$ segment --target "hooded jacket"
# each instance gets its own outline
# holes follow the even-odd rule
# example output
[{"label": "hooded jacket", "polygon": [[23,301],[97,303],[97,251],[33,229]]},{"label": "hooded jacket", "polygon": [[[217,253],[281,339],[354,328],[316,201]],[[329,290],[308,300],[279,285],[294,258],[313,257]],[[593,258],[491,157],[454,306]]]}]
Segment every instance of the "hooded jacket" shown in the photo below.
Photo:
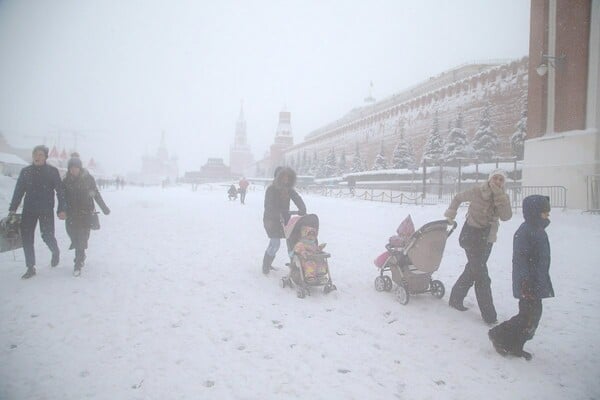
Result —
[{"label": "hooded jacket", "polygon": [[306,215],[306,207],[301,197],[294,189],[296,181],[296,174],[291,168],[285,167],[279,169],[272,184],[267,189],[265,193],[263,223],[265,229],[269,238],[285,238],[283,224],[287,223],[290,217],[289,213],[290,209],[290,200],[294,202],[300,215]]},{"label": "hooded jacket", "polygon": [[461,203],[466,202],[470,202],[467,213],[466,222],[467,224],[476,228],[483,228],[490,227],[490,231],[487,240],[490,244],[496,241],[499,224],[499,220],[506,221],[512,217],[512,212],[509,197],[503,190],[492,190],[488,181],[482,184],[473,188],[457,194],[453,199],[450,205],[444,215],[449,218],[455,219],[457,214],[457,210]]},{"label": "hooded jacket", "polygon": [[526,197],[523,201],[523,213],[525,221],[514,234],[513,245],[513,294],[515,298],[531,298],[540,299],[554,296],[553,288],[549,274],[550,260],[550,247],[548,237],[545,228],[549,225],[550,221],[541,217],[541,213],[550,210],[548,197],[536,195]]}]

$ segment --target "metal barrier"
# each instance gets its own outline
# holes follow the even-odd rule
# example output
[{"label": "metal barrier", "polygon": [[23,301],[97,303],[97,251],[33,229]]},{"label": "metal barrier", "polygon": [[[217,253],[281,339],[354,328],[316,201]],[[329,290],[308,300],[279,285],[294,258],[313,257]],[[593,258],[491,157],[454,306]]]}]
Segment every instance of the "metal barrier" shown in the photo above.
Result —
[{"label": "metal barrier", "polygon": [[509,196],[515,209],[522,207],[522,202],[525,197],[532,195],[540,195],[549,196],[551,208],[566,208],[567,194],[567,189],[562,186],[519,186],[517,187],[508,187]]},{"label": "metal barrier", "polygon": [[586,199],[586,212],[588,212],[596,214],[600,213],[600,175],[591,175],[586,177],[586,186],[587,190]]},{"label": "metal barrier", "polygon": [[[347,189],[323,187],[306,188],[306,192],[337,198],[353,197],[369,201],[374,201],[404,204],[426,205],[449,204],[455,195],[455,192],[448,192],[441,194],[422,193],[393,190],[387,190],[371,189],[367,190],[355,189]],[[531,195],[542,195],[549,196],[551,207],[556,208],[566,208],[567,191],[565,187],[561,186],[519,186],[507,185],[507,191],[515,209],[522,207],[522,199]],[[595,195],[594,200],[600,201],[600,175],[595,181],[593,188]],[[590,209],[591,212],[600,212],[597,202],[596,209]]]}]

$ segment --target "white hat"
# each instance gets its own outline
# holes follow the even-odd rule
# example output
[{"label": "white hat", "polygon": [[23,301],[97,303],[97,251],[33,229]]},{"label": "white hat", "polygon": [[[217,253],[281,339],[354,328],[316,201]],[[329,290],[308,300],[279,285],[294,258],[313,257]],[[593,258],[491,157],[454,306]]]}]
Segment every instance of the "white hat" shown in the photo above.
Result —
[{"label": "white hat", "polygon": [[492,171],[491,171],[488,177],[488,181],[490,181],[494,175],[501,175],[506,181],[507,177],[507,172],[502,169],[496,169]]}]

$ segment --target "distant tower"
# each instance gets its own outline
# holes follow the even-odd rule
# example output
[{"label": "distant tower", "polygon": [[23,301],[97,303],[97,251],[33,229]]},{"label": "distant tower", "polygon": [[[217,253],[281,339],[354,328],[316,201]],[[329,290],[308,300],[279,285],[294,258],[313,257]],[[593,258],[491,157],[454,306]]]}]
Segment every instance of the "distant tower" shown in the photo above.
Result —
[{"label": "distant tower", "polygon": [[286,149],[293,146],[293,139],[291,125],[291,113],[284,110],[279,113],[279,119],[274,142],[270,148],[270,158],[271,170],[273,171],[276,167],[284,164],[284,153]]},{"label": "distant tower", "polygon": [[236,125],[234,143],[230,148],[230,170],[233,175],[244,175],[244,171],[249,165],[253,163],[253,156],[247,143],[246,120],[245,122],[243,111],[243,104],[242,104]]}]

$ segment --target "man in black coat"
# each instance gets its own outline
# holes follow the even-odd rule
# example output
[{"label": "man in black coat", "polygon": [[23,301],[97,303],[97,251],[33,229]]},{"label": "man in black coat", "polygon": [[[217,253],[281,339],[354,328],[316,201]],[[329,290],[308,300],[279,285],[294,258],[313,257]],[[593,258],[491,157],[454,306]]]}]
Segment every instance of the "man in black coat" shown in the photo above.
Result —
[{"label": "man in black coat", "polygon": [[65,219],[64,205],[64,191],[58,169],[46,163],[48,156],[48,149],[45,145],[35,146],[32,153],[33,164],[22,169],[17,181],[9,208],[9,214],[15,213],[24,197],[21,225],[21,232],[27,272],[21,277],[26,280],[36,274],[35,266],[34,235],[38,219],[42,238],[52,252],[51,266],[55,267],[59,262],[60,253],[54,233],[54,197],[55,193],[58,200],[57,214],[60,220]]},{"label": "man in black coat", "polygon": [[91,220],[95,213],[94,200],[99,206],[105,215],[109,215],[110,211],[99,192],[94,179],[87,170],[82,168],[82,163],[77,153],[74,153],[68,163],[68,171],[63,181],[65,189],[66,207],[66,229],[71,241],[70,249],[75,249],[74,270],[74,275],[78,276],[84,264],[86,256],[85,251],[88,246],[88,242],[90,234]]},{"label": "man in black coat", "polygon": [[267,189],[265,193],[263,223],[266,232],[269,238],[269,244],[264,254],[262,268],[263,274],[268,274],[272,267],[272,263],[280,246],[280,242],[281,238],[285,238],[283,226],[287,223],[290,217],[290,200],[294,202],[298,210],[299,215],[306,215],[306,207],[301,197],[294,189],[296,181],[296,174],[293,169],[286,167],[278,167],[275,171],[275,178],[273,182]]}]

